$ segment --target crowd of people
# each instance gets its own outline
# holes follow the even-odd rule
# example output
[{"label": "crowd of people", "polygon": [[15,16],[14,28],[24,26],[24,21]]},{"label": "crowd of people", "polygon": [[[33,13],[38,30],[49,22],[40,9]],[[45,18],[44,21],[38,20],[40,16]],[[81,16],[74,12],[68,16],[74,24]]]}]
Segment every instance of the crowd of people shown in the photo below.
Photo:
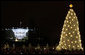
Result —
[{"label": "crowd of people", "polygon": [[35,46],[31,46],[30,43],[27,47],[26,45],[18,46],[13,45],[11,46],[8,44],[4,44],[1,48],[1,54],[83,54],[84,55],[84,51],[80,50],[73,50],[75,51],[64,50],[58,51],[54,48],[56,47],[54,47],[50,46],[52,47],[46,46],[39,46],[41,45]]}]

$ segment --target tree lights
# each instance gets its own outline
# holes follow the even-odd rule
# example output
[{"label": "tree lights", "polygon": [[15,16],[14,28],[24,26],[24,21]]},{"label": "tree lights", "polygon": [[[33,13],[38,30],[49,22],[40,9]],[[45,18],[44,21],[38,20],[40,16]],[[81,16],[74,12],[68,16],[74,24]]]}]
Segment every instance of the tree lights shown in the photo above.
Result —
[{"label": "tree lights", "polygon": [[61,34],[62,38],[61,36],[59,44],[56,48],[56,50],[63,50],[61,49],[70,50],[74,50],[79,49],[77,50],[82,49],[83,50],[81,42],[81,39],[79,29],[79,25],[77,17],[73,9],[72,10],[73,5],[71,3],[69,6],[70,8],[67,15],[65,20],[64,23],[63,28]]}]

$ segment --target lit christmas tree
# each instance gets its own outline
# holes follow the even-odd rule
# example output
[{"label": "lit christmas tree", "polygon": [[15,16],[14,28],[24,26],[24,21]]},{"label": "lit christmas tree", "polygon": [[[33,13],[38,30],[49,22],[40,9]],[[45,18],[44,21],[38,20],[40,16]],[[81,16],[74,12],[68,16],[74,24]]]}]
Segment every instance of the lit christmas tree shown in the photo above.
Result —
[{"label": "lit christmas tree", "polygon": [[59,44],[56,48],[56,50],[63,50],[61,49],[70,50],[78,50],[82,49],[83,50],[81,42],[81,38],[79,30],[79,25],[77,17],[73,9],[72,10],[73,5],[72,4],[68,5],[70,6],[70,8],[67,15],[65,20],[64,23],[63,28],[61,34],[61,36]]}]

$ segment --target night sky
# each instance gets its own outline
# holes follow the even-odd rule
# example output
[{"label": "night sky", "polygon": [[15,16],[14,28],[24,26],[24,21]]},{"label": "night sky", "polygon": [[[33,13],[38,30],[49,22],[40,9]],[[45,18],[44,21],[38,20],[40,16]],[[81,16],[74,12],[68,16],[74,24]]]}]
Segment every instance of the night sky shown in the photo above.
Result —
[{"label": "night sky", "polygon": [[[40,1],[42,2],[36,1],[37,2],[33,1],[35,2],[31,1],[28,2],[24,1],[18,1],[20,2],[16,1],[2,1],[1,4],[1,24],[2,28],[8,28],[15,27],[19,27],[19,22],[22,21],[22,27],[36,27],[40,30],[37,31],[39,31],[39,35],[46,38],[49,42],[50,40],[50,43],[56,43],[56,42],[58,43],[60,39],[60,36],[64,22],[66,16],[69,9],[69,6],[70,2],[64,1]],[[73,8],[75,12],[77,15],[79,22],[79,26],[82,40],[84,40],[84,2],[82,1],[75,1],[71,2],[73,4]],[[85,42],[83,41],[82,41],[83,43]]]}]

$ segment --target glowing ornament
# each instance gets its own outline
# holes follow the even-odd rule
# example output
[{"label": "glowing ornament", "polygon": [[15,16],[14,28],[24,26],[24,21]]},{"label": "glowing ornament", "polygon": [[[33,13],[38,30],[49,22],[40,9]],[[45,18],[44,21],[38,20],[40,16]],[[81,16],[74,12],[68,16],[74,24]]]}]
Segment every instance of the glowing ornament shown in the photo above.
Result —
[{"label": "glowing ornament", "polygon": [[71,4],[68,6],[71,8],[74,6]]}]

